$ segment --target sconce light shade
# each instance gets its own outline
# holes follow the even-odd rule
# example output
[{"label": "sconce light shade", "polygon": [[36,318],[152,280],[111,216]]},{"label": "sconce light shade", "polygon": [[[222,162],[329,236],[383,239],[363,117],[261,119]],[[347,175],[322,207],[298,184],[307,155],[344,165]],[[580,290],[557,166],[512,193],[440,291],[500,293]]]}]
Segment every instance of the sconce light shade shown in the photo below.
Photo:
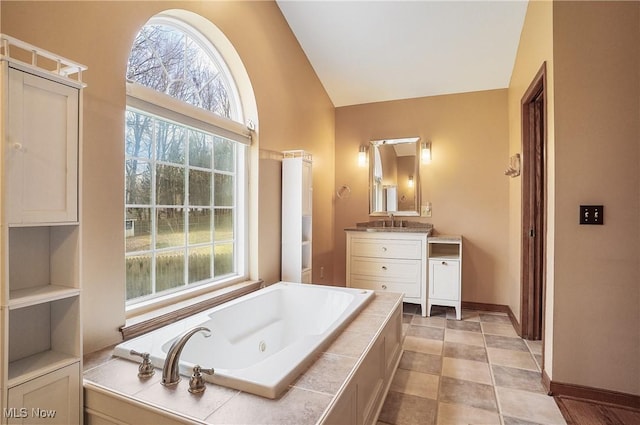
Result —
[{"label": "sconce light shade", "polygon": [[367,150],[366,146],[362,145],[359,147],[358,158],[358,166],[362,167],[366,166],[367,160]]},{"label": "sconce light shade", "polygon": [[431,162],[431,142],[423,142],[421,145],[421,161],[423,164],[427,164]]},{"label": "sconce light shade", "polygon": [[414,186],[414,182],[413,175],[409,175],[408,180],[408,187],[411,188]]}]

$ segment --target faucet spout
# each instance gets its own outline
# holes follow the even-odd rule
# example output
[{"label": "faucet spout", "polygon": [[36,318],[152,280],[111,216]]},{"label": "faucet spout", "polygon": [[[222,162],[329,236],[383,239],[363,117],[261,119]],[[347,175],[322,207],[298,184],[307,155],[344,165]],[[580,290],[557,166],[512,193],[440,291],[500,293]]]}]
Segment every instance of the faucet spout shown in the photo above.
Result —
[{"label": "faucet spout", "polygon": [[180,381],[179,370],[179,359],[183,349],[190,337],[197,333],[202,331],[207,332],[212,332],[208,328],[200,326],[189,330],[180,335],[172,344],[168,352],[164,363],[161,384],[167,386],[174,386]]}]

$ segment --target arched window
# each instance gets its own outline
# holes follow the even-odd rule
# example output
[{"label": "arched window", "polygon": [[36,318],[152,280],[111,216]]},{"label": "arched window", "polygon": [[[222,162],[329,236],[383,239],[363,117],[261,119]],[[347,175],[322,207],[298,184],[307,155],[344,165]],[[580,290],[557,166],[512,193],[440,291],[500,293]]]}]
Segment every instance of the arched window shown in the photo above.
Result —
[{"label": "arched window", "polygon": [[246,182],[245,173],[246,153],[250,138],[245,126],[237,89],[231,74],[214,46],[198,31],[179,20],[165,16],[152,18],[139,32],[133,44],[127,67],[127,99],[125,149],[125,217],[126,297],[128,305],[202,285],[220,285],[246,278]]}]

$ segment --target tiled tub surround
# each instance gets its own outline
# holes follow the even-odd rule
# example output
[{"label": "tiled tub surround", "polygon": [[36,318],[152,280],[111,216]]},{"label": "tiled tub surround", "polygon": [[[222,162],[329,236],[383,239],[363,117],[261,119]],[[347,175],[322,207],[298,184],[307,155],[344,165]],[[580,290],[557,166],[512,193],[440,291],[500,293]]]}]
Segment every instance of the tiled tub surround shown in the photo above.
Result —
[{"label": "tiled tub surround", "polygon": [[113,357],[84,373],[85,425],[122,424],[182,424],[186,423],[207,424],[309,424],[324,423],[349,424],[372,423],[381,407],[401,354],[402,294],[376,293],[375,297],[318,358],[316,362],[299,377],[279,399],[272,400],[208,383],[206,391],[198,396],[188,393],[188,379],[184,377],[176,387],[168,388],[160,385],[161,371],[157,370],[154,376],[146,380],[137,378],[137,363]]},{"label": "tiled tub surround", "polygon": [[462,321],[455,320],[455,311],[451,308],[433,306],[431,317],[425,318],[418,314],[417,306],[405,304],[403,327],[405,334],[403,355],[378,420],[378,425],[432,425],[480,424],[487,425],[552,425],[566,423],[553,398],[547,395],[541,384],[540,371],[542,346],[540,341],[525,341],[518,337],[506,314],[463,310]]},{"label": "tiled tub surround", "polygon": [[214,375],[202,375],[206,381],[269,398],[279,398],[297,376],[313,362],[318,354],[374,297],[374,292],[359,289],[285,282],[279,282],[200,313],[167,325],[157,330],[117,345],[113,351],[116,356],[138,362],[141,358],[130,354],[132,350],[150,353],[149,359],[155,367],[162,368],[171,346],[180,336],[193,329],[206,329],[206,332],[197,332],[188,339],[179,356],[179,369],[181,374],[190,376],[196,364],[204,368],[215,367]]}]

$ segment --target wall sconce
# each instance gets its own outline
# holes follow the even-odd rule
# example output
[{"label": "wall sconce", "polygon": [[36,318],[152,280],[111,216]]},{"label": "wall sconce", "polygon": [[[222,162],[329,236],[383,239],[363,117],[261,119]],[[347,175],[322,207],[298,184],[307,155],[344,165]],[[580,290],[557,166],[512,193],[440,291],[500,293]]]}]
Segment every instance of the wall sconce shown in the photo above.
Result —
[{"label": "wall sconce", "polygon": [[408,187],[410,188],[414,187],[414,182],[413,175],[409,175],[408,180]]},{"label": "wall sconce", "polygon": [[363,145],[360,145],[358,155],[358,166],[362,167],[366,166],[367,162],[367,147]]},{"label": "wall sconce", "polygon": [[421,147],[421,162],[424,164],[429,164],[431,161],[431,142],[422,142]]}]

